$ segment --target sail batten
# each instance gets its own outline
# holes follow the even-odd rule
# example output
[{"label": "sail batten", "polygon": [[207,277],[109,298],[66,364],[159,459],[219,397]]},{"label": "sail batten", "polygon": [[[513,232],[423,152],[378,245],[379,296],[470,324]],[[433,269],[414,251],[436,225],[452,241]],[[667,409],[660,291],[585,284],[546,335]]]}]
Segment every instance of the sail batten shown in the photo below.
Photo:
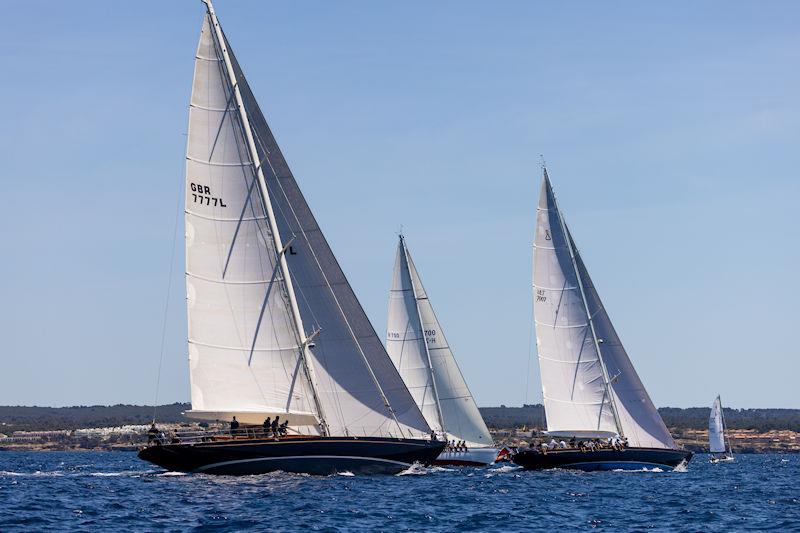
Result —
[{"label": "sail batten", "polygon": [[386,344],[388,352],[425,417],[431,427],[447,435],[448,439],[462,440],[470,447],[486,447],[492,445],[491,437],[445,337],[402,235],[398,244],[390,294]]},{"label": "sail batten", "polygon": [[536,340],[548,429],[550,433],[566,434],[570,431],[594,431],[623,433],[630,445],[638,447],[675,448],[675,444],[643,386],[608,317],[567,226],[560,213],[546,171],[541,188],[533,250],[534,260],[533,288]]}]

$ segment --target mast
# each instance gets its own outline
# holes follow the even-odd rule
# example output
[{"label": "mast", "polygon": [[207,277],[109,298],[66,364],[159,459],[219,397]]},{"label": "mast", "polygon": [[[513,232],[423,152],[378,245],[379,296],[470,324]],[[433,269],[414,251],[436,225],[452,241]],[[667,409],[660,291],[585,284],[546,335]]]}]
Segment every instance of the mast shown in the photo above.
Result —
[{"label": "mast", "polygon": [[222,53],[226,71],[234,96],[247,143],[248,152],[257,177],[260,192],[269,220],[270,230],[278,257],[294,321],[301,345],[300,356],[306,378],[309,382],[316,410],[319,417],[323,435],[329,435],[329,430],[318,394],[313,366],[307,354],[311,340],[305,333],[285,255],[289,245],[284,246],[278,230],[277,224],[262,169],[263,163],[260,162],[253,134],[224,37],[211,0],[203,0],[206,6],[213,25],[217,44]]},{"label": "mast", "polygon": [[[553,200],[555,205],[562,231],[567,241],[567,246],[570,256],[571,262],[578,284],[583,305],[589,324],[592,337],[599,359],[603,377],[606,394],[609,398],[612,411],[619,436],[624,438],[624,436],[611,387],[609,375],[600,348],[600,342],[597,336],[591,312],[590,311],[584,289],[583,281],[578,268],[571,236],[568,231],[554,192],[553,193]],[[546,167],[543,166],[544,179],[549,182],[549,177],[547,173]]]},{"label": "mast", "polygon": [[400,241],[403,251],[403,256],[405,260],[407,269],[411,283],[412,291],[414,298],[414,306],[421,329],[423,344],[425,348],[429,378],[431,380],[437,411],[437,416],[439,420],[439,426],[447,441],[448,435],[444,422],[444,418],[439,397],[434,370],[426,336],[424,324],[420,313],[416,291],[414,288],[414,280],[409,266],[408,253],[407,249],[405,245],[404,236],[400,234]]}]

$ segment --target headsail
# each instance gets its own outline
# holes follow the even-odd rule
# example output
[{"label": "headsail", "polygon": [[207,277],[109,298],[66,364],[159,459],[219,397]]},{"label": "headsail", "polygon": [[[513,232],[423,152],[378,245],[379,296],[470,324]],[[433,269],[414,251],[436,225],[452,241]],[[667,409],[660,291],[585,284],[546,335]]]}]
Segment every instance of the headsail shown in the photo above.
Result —
[{"label": "headsail", "polygon": [[727,451],[724,439],[724,431],[721,401],[719,395],[715,400],[710,412],[709,425],[709,448],[711,453],[723,453]]},{"label": "headsail", "polygon": [[548,429],[566,433],[578,430],[608,433],[620,431],[633,447],[675,448],[675,443],[643,386],[607,314],[558,207],[545,170],[540,199],[534,248],[534,310],[536,318],[537,342],[548,425]]},{"label": "headsail", "polygon": [[387,337],[387,349],[431,427],[446,433],[450,439],[463,440],[470,447],[492,446],[490,434],[459,368],[442,330],[402,235],[399,240],[390,295]]},{"label": "headsail", "polygon": [[[196,90],[215,93],[214,105],[233,109],[231,116],[241,120],[244,114],[254,138],[256,156],[245,160],[241,155],[238,167],[263,174],[266,187],[265,196],[274,216],[276,227],[284,245],[282,250],[265,250],[273,265],[276,254],[285,256],[294,291],[283,295],[296,301],[303,330],[295,332],[298,338],[287,350],[299,352],[299,338],[308,338],[306,353],[314,374],[313,386],[330,433],[347,435],[420,436],[429,432],[428,426],[393,365],[331,251],[280,151],[227,40],[211,36],[212,42],[204,44],[205,30],[200,45],[213,49],[218,61],[225,52],[230,59],[235,85],[242,97],[243,109],[238,112],[233,98],[234,86],[222,76],[196,79]],[[224,130],[223,120],[210,115],[191,126],[190,137],[195,128],[207,137],[207,150],[219,144],[219,132]],[[254,321],[261,332],[283,331],[287,326],[272,316],[270,306],[262,306],[266,312]],[[245,210],[235,214],[236,242],[240,244],[242,223],[256,217]],[[212,184],[202,182],[199,186],[209,185],[211,197],[228,203],[226,195],[217,191]],[[207,388],[193,378],[193,389],[198,388],[198,397],[207,395]],[[249,257],[263,253],[242,244]],[[247,194],[256,194],[258,183],[247,190]],[[224,250],[223,266],[228,263],[228,250]],[[245,297],[237,293],[238,299],[253,298],[249,293]],[[298,387],[299,378],[292,381],[292,387]],[[279,268],[277,274],[269,273],[280,281]],[[265,290],[256,299],[264,300]],[[306,406],[312,405],[304,394]]]}]

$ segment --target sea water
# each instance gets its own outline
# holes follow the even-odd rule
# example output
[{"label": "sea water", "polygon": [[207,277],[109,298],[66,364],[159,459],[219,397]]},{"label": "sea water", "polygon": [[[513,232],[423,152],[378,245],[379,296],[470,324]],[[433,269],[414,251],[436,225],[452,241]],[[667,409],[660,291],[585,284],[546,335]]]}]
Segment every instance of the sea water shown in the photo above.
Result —
[{"label": "sea water", "polygon": [[0,531],[178,531],[305,530],[328,531],[507,531],[582,530],[729,531],[774,529],[800,531],[800,455],[738,455],[734,463],[710,464],[707,455],[697,455],[685,471],[655,470],[586,473],[563,471],[528,472],[507,464],[481,468],[412,468],[398,476],[355,476],[348,472],[326,478],[280,473],[237,478],[169,473],[143,462],[130,452],[0,452]]}]

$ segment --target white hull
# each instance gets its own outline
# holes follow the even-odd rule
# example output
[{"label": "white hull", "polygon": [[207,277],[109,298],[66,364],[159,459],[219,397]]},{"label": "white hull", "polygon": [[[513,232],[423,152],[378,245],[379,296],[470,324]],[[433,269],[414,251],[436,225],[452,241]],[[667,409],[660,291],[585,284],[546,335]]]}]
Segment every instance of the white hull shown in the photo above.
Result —
[{"label": "white hull", "polygon": [[453,451],[445,449],[437,458],[433,464],[459,466],[484,466],[493,464],[500,450],[499,448],[469,448],[465,450]]}]

